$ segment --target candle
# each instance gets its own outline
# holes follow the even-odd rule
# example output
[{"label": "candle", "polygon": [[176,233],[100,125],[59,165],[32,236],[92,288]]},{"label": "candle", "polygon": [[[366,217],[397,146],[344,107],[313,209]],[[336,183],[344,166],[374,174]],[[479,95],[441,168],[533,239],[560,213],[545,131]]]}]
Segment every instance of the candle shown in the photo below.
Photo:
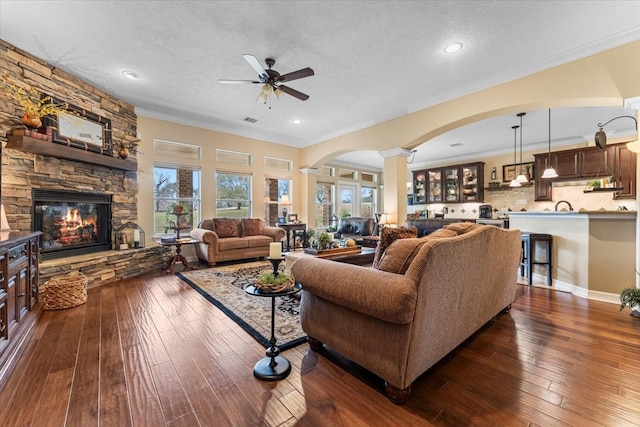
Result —
[{"label": "candle", "polygon": [[275,243],[270,243],[269,254],[269,258],[274,259],[280,259],[281,257],[282,244],[279,242],[273,242]]},{"label": "candle", "polygon": [[134,232],[134,242],[140,242],[140,231],[137,229],[135,229]]}]

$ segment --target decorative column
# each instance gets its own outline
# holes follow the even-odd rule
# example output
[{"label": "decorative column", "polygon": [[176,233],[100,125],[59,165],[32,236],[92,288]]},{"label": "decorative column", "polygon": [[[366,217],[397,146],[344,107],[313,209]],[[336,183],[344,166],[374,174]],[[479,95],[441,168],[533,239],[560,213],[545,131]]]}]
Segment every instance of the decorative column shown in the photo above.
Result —
[{"label": "decorative column", "polygon": [[300,171],[302,178],[301,194],[303,203],[301,204],[302,210],[300,213],[301,218],[306,222],[308,228],[315,230],[316,228],[316,219],[315,202],[317,179],[318,169],[314,168],[301,168]]},{"label": "decorative column", "polygon": [[394,223],[401,227],[404,223],[407,215],[407,198],[406,194],[407,172],[407,158],[413,152],[402,148],[399,148],[378,152],[384,159],[384,184],[383,213],[386,213],[390,223]]}]

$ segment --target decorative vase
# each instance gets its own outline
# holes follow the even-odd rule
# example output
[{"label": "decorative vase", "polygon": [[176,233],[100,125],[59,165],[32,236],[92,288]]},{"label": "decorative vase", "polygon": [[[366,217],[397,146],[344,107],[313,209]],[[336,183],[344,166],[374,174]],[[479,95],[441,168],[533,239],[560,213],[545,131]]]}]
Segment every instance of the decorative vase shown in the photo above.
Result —
[{"label": "decorative vase", "polygon": [[123,147],[118,150],[118,154],[120,158],[124,159],[128,158],[128,157],[130,153],[129,149]]},{"label": "decorative vase", "polygon": [[40,116],[36,115],[26,114],[24,114],[22,119],[22,123],[27,127],[31,129],[35,129],[39,128],[42,124]]}]

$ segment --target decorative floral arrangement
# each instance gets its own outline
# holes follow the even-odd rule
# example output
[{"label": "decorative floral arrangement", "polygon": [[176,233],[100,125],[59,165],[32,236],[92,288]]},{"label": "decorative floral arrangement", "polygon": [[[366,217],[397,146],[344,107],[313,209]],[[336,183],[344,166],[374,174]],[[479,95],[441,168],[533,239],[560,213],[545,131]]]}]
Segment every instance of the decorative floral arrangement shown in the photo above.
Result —
[{"label": "decorative floral arrangement", "polygon": [[293,288],[295,284],[294,278],[292,276],[281,273],[274,275],[273,271],[268,271],[261,274],[253,285],[258,289],[264,292],[271,292],[271,293],[287,291]]},{"label": "decorative floral arrangement", "polygon": [[113,135],[113,139],[115,146],[119,151],[125,149],[130,151],[134,153],[138,152],[138,149],[140,140],[130,134],[125,132],[121,132]]},{"label": "decorative floral arrangement", "polygon": [[70,114],[66,104],[53,104],[51,96],[42,96],[33,86],[28,86],[27,88],[20,86],[5,70],[0,76],[0,85],[7,96],[21,106],[25,116],[32,116],[40,118],[46,116],[62,114]]}]

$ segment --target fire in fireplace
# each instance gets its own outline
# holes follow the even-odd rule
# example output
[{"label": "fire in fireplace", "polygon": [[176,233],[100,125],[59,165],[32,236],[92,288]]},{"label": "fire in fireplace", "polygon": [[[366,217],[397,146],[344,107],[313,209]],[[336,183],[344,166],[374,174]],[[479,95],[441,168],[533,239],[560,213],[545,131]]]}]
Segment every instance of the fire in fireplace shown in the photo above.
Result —
[{"label": "fire in fireplace", "polygon": [[98,194],[67,191],[33,189],[33,211],[32,216],[33,230],[41,232],[41,259],[50,259],[102,251],[111,249],[111,196]]}]

